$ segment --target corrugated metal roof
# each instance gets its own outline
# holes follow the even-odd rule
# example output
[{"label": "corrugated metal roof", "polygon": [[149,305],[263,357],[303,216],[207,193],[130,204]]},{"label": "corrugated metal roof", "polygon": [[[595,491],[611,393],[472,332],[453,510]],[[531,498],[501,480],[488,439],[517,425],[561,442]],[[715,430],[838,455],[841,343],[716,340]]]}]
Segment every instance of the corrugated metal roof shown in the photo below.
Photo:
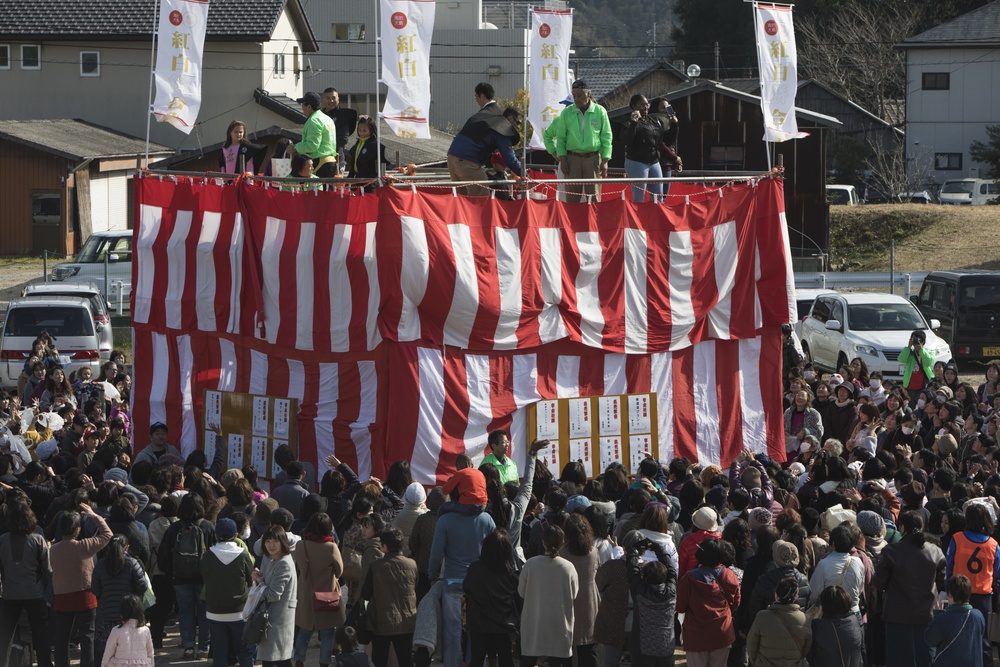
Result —
[{"label": "corrugated metal roof", "polygon": [[[77,119],[54,119],[50,120],[10,120],[0,121],[0,139],[5,139],[49,153],[74,160],[90,158],[100,159],[133,157],[146,152],[146,144],[144,140]],[[171,148],[157,144],[150,144],[150,155],[166,155],[175,152]]]}]

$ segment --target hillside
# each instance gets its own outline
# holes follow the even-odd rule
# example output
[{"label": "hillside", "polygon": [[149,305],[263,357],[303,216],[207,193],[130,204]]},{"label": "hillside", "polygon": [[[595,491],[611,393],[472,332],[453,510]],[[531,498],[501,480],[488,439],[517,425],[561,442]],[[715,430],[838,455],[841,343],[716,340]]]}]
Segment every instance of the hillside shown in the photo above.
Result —
[{"label": "hillside", "polygon": [[900,271],[923,271],[953,268],[972,268],[1000,270],[1000,206],[953,206],[909,204],[889,205],[833,206],[830,211],[830,265],[832,270],[875,271],[889,271],[890,240],[895,240],[895,270]]}]

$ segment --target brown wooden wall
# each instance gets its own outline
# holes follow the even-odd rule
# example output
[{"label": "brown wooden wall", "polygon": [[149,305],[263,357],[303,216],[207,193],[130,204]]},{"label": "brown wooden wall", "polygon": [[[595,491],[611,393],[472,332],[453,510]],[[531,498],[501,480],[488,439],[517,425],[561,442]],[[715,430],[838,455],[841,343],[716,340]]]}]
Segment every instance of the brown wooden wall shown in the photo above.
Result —
[{"label": "brown wooden wall", "polygon": [[67,232],[67,221],[71,219],[72,204],[69,189],[59,178],[68,178],[71,167],[66,159],[38,151],[16,143],[0,139],[0,255],[26,255],[32,253],[32,226],[31,193],[35,191],[58,191],[62,193],[60,232],[60,247],[52,248],[62,253],[71,252],[72,237]]}]

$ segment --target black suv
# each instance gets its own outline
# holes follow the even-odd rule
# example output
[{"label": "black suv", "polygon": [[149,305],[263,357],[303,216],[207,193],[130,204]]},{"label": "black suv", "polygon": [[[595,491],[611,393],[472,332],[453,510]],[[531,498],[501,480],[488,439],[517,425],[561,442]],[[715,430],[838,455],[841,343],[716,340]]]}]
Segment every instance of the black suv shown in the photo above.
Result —
[{"label": "black suv", "polygon": [[950,344],[955,359],[991,359],[1000,358],[1000,272],[993,272],[973,270],[935,271],[927,275],[918,294],[911,299],[928,320],[933,318],[941,321],[941,327],[935,332]]}]

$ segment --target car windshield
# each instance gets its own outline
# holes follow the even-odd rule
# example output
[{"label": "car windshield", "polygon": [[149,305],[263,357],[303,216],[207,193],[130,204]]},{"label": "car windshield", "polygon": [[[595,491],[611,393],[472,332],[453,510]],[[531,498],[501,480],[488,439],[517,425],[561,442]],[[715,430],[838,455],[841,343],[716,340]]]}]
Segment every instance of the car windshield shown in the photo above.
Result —
[{"label": "car windshield", "polygon": [[837,189],[828,189],[826,191],[829,202],[834,205],[846,205],[850,204],[850,195],[847,190]]},{"label": "car windshield", "polygon": [[91,336],[94,332],[92,318],[84,308],[55,306],[32,306],[28,307],[15,307],[9,311],[4,332],[4,337],[36,337],[44,331],[56,337],[63,336]]},{"label": "car windshield", "polygon": [[918,310],[910,304],[872,304],[848,305],[849,324],[851,329],[857,331],[881,331],[904,330],[926,329],[927,325]]},{"label": "car windshield", "polygon": [[944,184],[941,191],[943,193],[948,193],[952,194],[959,193],[963,193],[972,194],[974,187],[974,181],[949,181]]},{"label": "car windshield", "polygon": [[958,309],[962,312],[1000,311],[1000,284],[982,284],[963,287],[960,294]]},{"label": "car windshield", "polygon": [[92,235],[86,240],[76,258],[76,262],[88,263],[103,262],[103,256],[107,243],[107,237]]}]

